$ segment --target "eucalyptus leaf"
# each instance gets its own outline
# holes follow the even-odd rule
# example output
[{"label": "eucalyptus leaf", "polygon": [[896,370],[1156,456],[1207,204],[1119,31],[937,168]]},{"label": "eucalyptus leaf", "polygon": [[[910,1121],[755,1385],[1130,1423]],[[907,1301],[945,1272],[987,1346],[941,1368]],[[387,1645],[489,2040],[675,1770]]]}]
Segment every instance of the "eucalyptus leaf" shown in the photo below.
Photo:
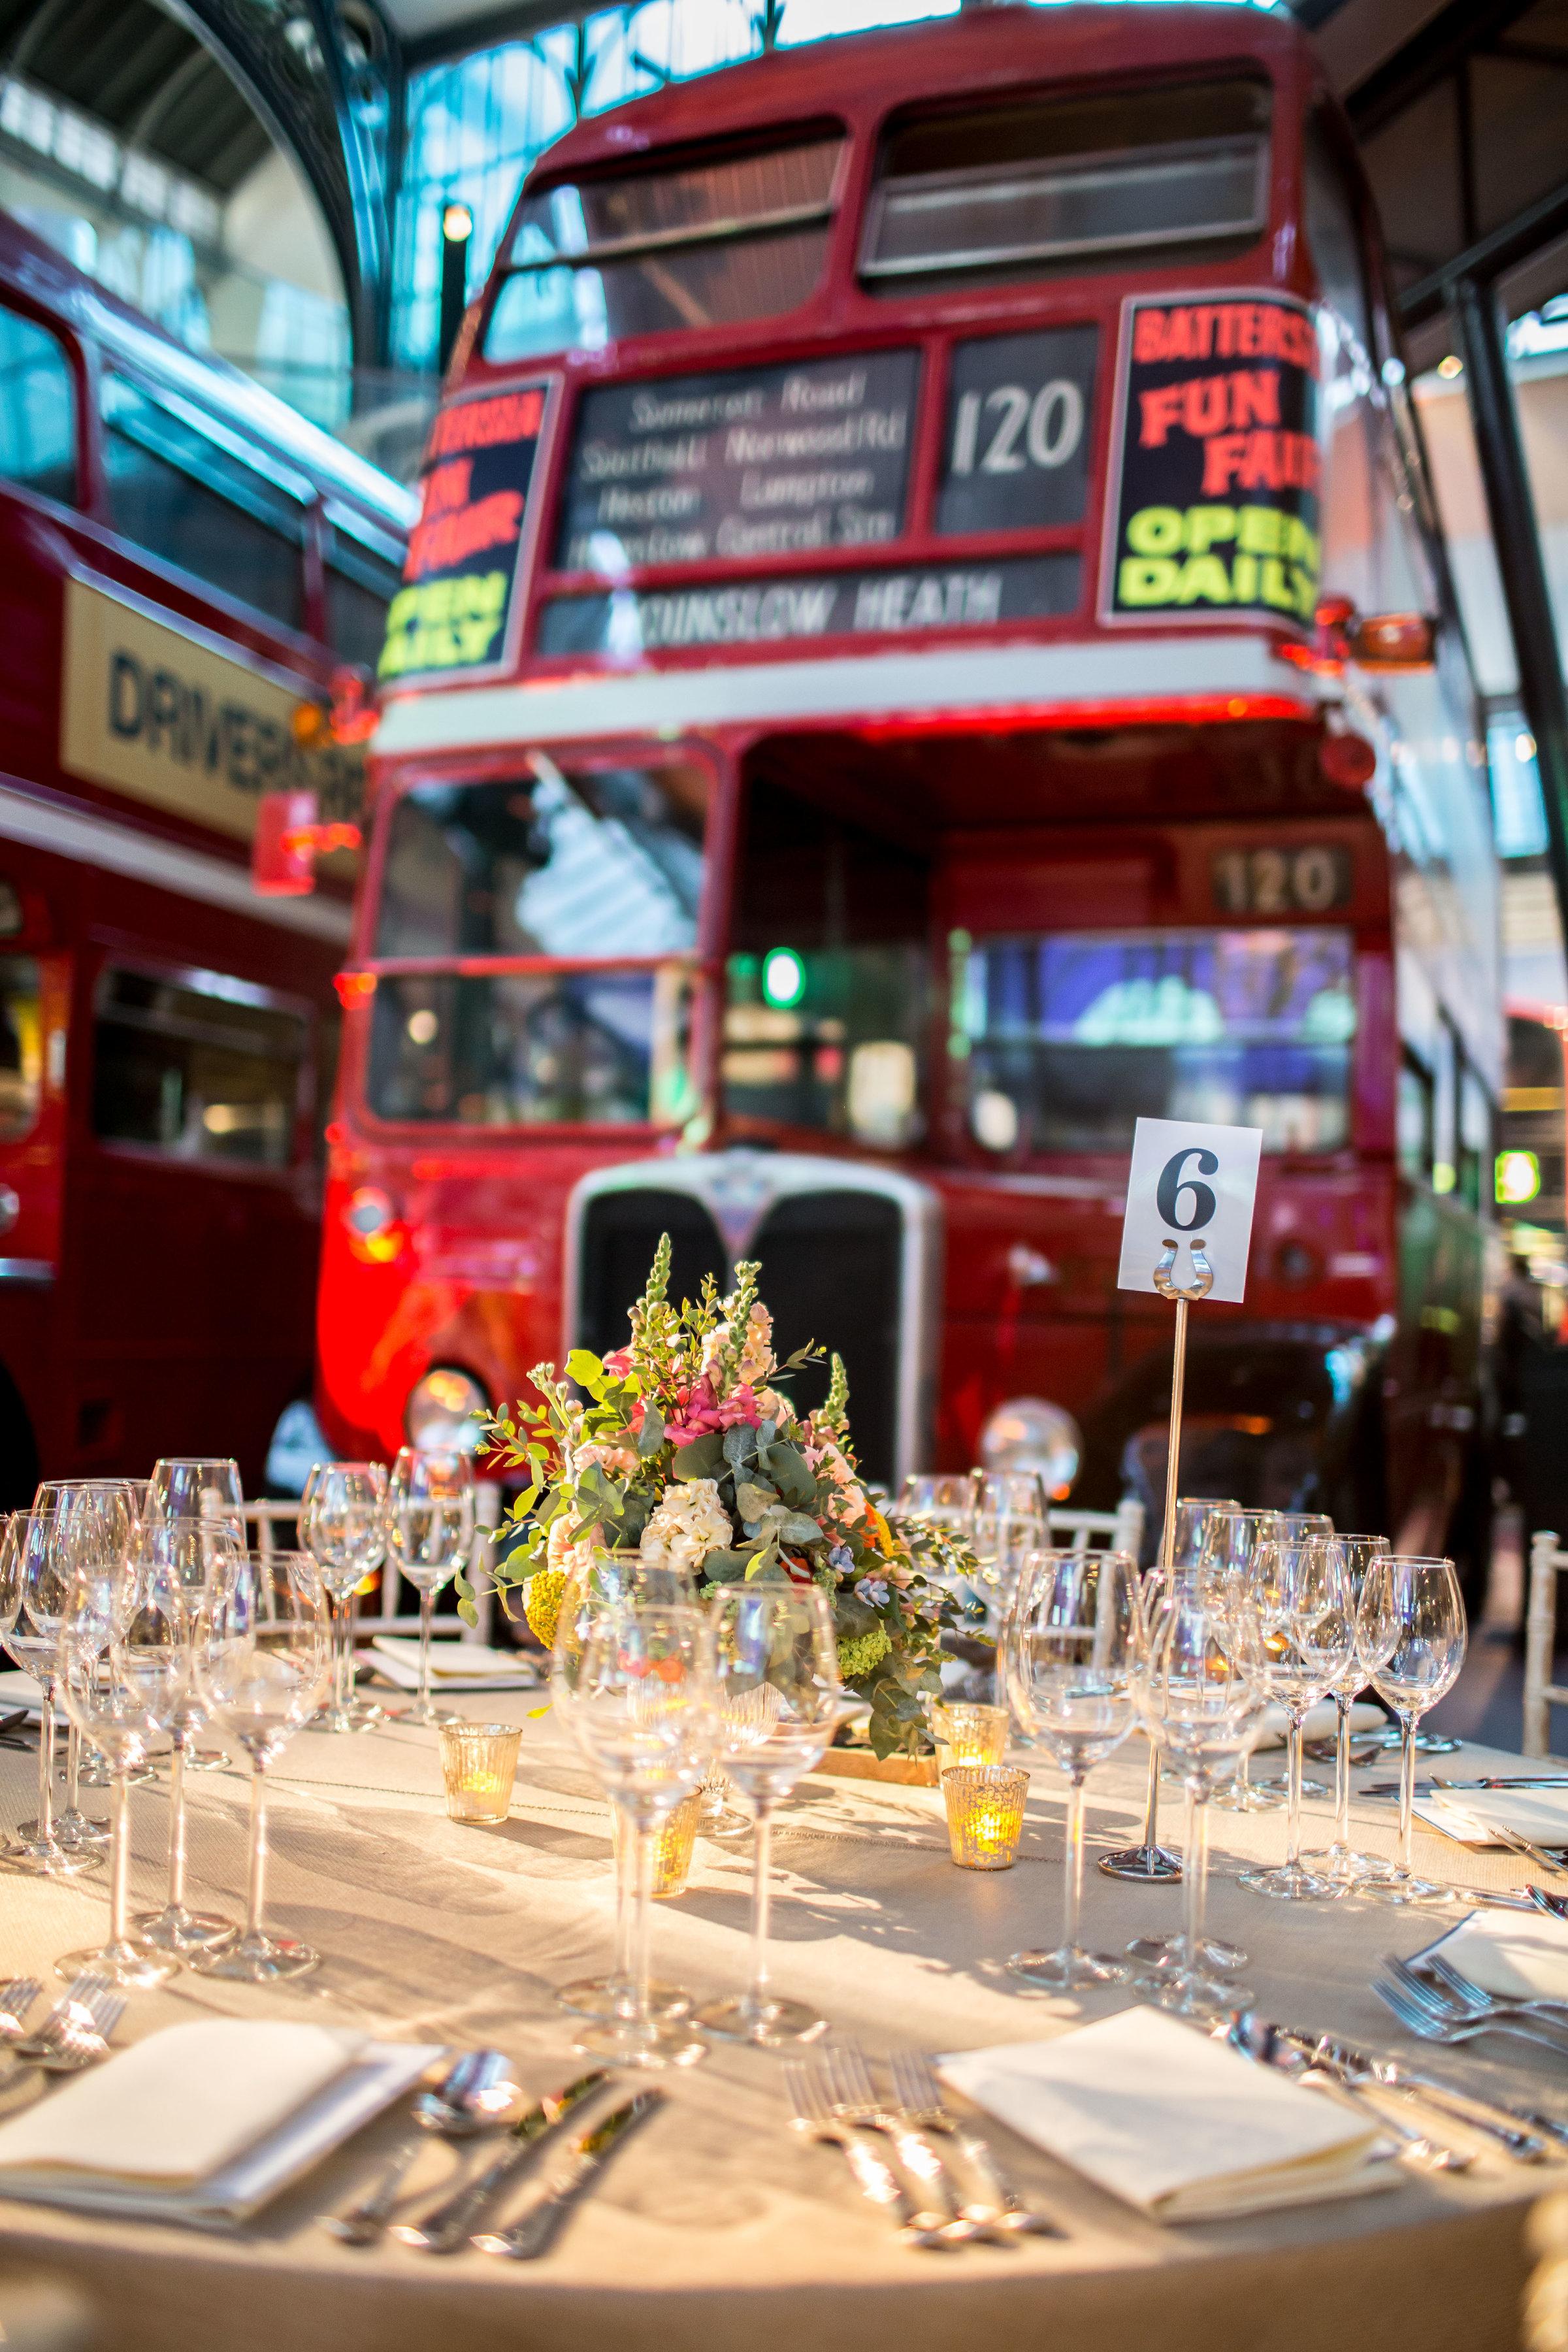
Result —
[{"label": "eucalyptus leaf", "polygon": [[665,1423],[656,1402],[650,1399],[646,1403],[642,1425],[638,1434],[637,1448],[639,1457],[646,1459],[657,1453],[664,1442]]},{"label": "eucalyptus leaf", "polygon": [[745,1576],[754,1556],[751,1550],[716,1549],[707,1554],[702,1564],[703,1573],[711,1582],[727,1583],[740,1580]]},{"label": "eucalyptus leaf", "polygon": [[786,1517],[777,1528],[781,1539],[794,1544],[807,1545],[824,1541],[823,1531],[816,1520],[797,1513]]},{"label": "eucalyptus leaf", "polygon": [[725,1456],[721,1433],[710,1431],[676,1451],[673,1466],[676,1478],[682,1481],[720,1477],[724,1465]]},{"label": "eucalyptus leaf", "polygon": [[754,1457],[756,1450],[756,1432],[747,1424],[736,1424],[724,1431],[722,1437],[723,1458],[737,1471]]},{"label": "eucalyptus leaf", "polygon": [[736,1505],[743,1518],[749,1521],[757,1521],[779,1497],[773,1489],[750,1481],[736,1480]]},{"label": "eucalyptus leaf", "polygon": [[759,1458],[775,1482],[784,1500],[796,1509],[808,1509],[816,1498],[816,1484],[814,1475],[800,1450],[787,1442],[780,1441],[770,1445]]}]

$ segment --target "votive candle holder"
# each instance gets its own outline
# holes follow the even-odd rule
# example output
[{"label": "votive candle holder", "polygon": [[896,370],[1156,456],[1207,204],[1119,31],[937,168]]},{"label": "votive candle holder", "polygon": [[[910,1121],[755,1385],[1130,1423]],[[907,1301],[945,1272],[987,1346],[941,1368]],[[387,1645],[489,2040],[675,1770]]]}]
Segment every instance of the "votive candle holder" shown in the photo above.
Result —
[{"label": "votive candle holder", "polygon": [[[653,1851],[651,1893],[655,1899],[669,1899],[685,1892],[703,1804],[701,1789],[684,1799],[663,1818],[651,1834]],[[612,1807],[612,1833],[614,1851],[618,1864],[626,1833],[621,1807]]]},{"label": "votive candle holder", "polygon": [[939,1777],[952,1767],[1002,1764],[1005,1758],[1010,1726],[1008,1710],[1003,1706],[964,1703],[936,1703],[930,1710],[931,1729],[936,1745]]},{"label": "votive candle holder", "polygon": [[1011,1868],[1016,1860],[1029,1785],[1027,1768],[985,1764],[953,1766],[941,1775],[949,1835],[951,1860],[961,1868],[989,1871]]},{"label": "votive candle holder", "polygon": [[519,1727],[467,1720],[441,1725],[439,1734],[441,1761],[448,1818],[467,1824],[495,1825],[507,1820],[514,1781],[521,1733]]}]

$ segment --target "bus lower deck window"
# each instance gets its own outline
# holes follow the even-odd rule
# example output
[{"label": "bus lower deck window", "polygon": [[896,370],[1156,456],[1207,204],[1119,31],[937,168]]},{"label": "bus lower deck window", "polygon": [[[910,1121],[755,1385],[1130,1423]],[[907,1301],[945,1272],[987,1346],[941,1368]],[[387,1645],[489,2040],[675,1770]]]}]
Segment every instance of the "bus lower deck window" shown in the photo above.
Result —
[{"label": "bus lower deck window", "polygon": [[1351,936],[1331,929],[1261,930],[1016,937],[975,940],[954,976],[956,1063],[967,1088],[970,1132],[983,1150],[998,1154],[1127,1150],[1140,1116],[1260,1127],[1266,1151],[1327,1152],[1349,1144],[1351,1057],[1356,1024]]},{"label": "bus lower deck window", "polygon": [[31,957],[0,956],[0,1139],[16,1141],[27,1134],[35,1124],[39,1106],[43,1050],[42,1045],[39,967]]},{"label": "bus lower deck window", "polygon": [[99,978],[95,1009],[92,1127],[100,1140],[147,1147],[182,1160],[279,1169],[290,1164],[310,1034],[305,1015],[244,1001],[255,992],[216,979],[210,990],[133,969],[109,966]]}]

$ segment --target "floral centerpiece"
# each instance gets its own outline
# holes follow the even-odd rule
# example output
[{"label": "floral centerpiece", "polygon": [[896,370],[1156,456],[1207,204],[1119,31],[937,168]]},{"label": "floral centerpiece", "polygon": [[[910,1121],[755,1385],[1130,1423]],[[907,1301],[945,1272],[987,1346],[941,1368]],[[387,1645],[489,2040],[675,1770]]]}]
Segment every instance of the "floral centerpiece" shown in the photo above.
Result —
[{"label": "floral centerpiece", "polygon": [[739,1264],[734,1291],[721,1298],[710,1276],[697,1303],[668,1301],[671,1245],[662,1237],[643,1296],[631,1309],[628,1343],[603,1358],[574,1350],[563,1377],[547,1362],[529,1375],[540,1401],[496,1416],[488,1433],[495,1455],[529,1480],[510,1508],[515,1541],[495,1572],[503,1599],[520,1588],[528,1625],[548,1647],[567,1578],[604,1549],[635,1549],[648,1564],[689,1570],[703,1595],[744,1579],[817,1583],[833,1596],[842,1680],[871,1706],[870,1743],[878,1757],[924,1749],[928,1702],[940,1695],[940,1633],[957,1613],[950,1592],[936,1581],[974,1566],[942,1529],[891,1527],[861,1482],[849,1432],[845,1367],[835,1354],[826,1401],[801,1413],[784,1391],[793,1375],[823,1357],[815,1346],[775,1362],[770,1312],[758,1297],[758,1265]]}]

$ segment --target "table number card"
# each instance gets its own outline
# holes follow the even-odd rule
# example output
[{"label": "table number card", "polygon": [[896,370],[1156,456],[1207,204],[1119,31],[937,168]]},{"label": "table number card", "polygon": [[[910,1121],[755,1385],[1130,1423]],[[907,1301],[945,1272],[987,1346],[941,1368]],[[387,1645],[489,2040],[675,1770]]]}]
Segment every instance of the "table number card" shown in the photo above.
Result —
[{"label": "table number card", "polygon": [[1137,1122],[1128,1184],[1118,1287],[1155,1293],[1153,1274],[1169,1240],[1179,1244],[1173,1277],[1179,1286],[1192,1282],[1191,1244],[1201,1240],[1215,1278],[1206,1297],[1216,1301],[1241,1302],[1244,1294],[1262,1139],[1261,1129],[1142,1118]]}]

